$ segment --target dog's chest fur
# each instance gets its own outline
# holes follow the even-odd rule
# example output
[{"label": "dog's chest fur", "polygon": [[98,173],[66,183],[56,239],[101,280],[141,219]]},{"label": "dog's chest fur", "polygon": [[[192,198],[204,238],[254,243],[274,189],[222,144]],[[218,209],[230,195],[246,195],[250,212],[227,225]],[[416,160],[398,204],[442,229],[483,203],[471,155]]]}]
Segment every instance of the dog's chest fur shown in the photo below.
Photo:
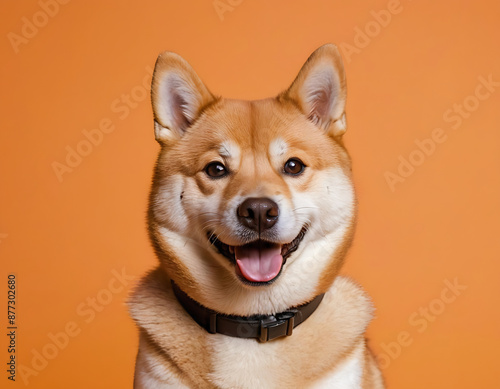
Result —
[{"label": "dog's chest fur", "polygon": [[254,340],[240,339],[217,334],[210,334],[196,324],[177,302],[170,288],[170,282],[161,270],[157,269],[145,277],[130,299],[131,313],[141,330],[141,342],[137,364],[141,365],[144,376],[135,377],[149,388],[187,387],[192,388],[265,388],[291,387],[334,388],[332,380],[344,388],[362,388],[362,379],[367,373],[364,333],[372,315],[372,306],[364,292],[351,281],[343,277],[338,277],[315,313],[295,330],[292,336],[261,344]]}]

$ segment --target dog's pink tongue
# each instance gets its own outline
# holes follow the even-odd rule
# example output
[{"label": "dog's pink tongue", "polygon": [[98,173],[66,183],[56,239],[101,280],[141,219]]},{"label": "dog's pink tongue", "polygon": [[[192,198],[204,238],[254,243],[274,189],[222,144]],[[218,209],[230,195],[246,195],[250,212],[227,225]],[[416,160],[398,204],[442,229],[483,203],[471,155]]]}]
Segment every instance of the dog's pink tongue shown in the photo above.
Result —
[{"label": "dog's pink tongue", "polygon": [[235,254],[236,262],[243,277],[252,282],[266,282],[275,278],[281,270],[283,259],[281,255],[281,245],[271,245],[267,247],[249,244],[249,245],[235,247]]}]

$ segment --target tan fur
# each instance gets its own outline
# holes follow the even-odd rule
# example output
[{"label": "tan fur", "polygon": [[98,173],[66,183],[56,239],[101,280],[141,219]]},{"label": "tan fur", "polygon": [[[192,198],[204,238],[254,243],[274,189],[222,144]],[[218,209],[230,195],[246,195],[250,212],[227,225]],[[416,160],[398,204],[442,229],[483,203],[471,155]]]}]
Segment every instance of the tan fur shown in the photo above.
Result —
[{"label": "tan fur", "polygon": [[[150,237],[160,262],[159,267],[144,278],[130,299],[130,311],[140,330],[140,345],[136,367],[135,388],[226,388],[329,387],[337,378],[341,385],[351,376],[360,378],[348,388],[383,388],[381,375],[365,342],[364,334],[372,315],[372,304],[360,288],[338,274],[354,233],[356,211],[351,179],[350,159],[341,139],[345,129],[345,76],[340,56],[335,46],[326,44],[312,54],[289,89],[274,98],[256,101],[229,100],[214,96],[204,85],[186,61],[174,53],[164,53],[158,58],[153,79],[152,92],[156,137],[161,147],[155,170],[148,216]],[[244,245],[235,216],[236,206],[246,197],[273,198],[280,206],[280,217],[275,233],[280,244],[291,242],[305,225],[308,230],[298,249],[287,261],[280,276],[270,285],[254,287],[242,283],[235,274],[234,266],[209,244],[207,234],[213,233],[223,242],[232,246]],[[203,305],[221,313],[236,315],[273,314],[310,301],[321,292],[326,297],[313,315],[295,329],[292,336],[261,344],[255,341],[208,333],[196,324],[175,299],[169,283],[172,278],[189,296]],[[293,157],[303,161],[307,167],[301,175],[292,177],[283,173],[284,162]],[[204,168],[213,161],[223,163],[230,173],[222,179],[211,179]]]}]

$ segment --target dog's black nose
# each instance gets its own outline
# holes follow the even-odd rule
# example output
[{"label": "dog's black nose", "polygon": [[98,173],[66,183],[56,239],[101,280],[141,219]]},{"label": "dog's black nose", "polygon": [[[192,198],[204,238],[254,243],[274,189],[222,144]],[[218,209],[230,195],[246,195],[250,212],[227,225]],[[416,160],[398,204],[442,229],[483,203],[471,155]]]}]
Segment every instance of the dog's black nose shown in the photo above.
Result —
[{"label": "dog's black nose", "polygon": [[237,215],[240,223],[249,228],[260,233],[261,231],[272,228],[278,220],[279,212],[278,205],[270,199],[266,198],[248,198],[242,203],[241,203],[237,210]]}]

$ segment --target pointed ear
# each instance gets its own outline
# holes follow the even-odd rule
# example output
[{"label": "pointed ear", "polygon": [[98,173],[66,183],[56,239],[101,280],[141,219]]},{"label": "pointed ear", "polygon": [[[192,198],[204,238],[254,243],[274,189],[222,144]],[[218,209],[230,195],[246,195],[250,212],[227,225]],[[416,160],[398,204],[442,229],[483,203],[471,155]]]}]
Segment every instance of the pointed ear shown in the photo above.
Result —
[{"label": "pointed ear", "polygon": [[288,90],[283,93],[282,97],[294,101],[308,118],[315,124],[331,133],[335,136],[340,136],[346,131],[345,114],[346,92],[345,74],[341,56],[336,46],[332,44],[327,44],[322,46],[313,52],[301,69],[298,75]]},{"label": "pointed ear", "polygon": [[155,134],[157,141],[161,143],[180,138],[188,127],[196,120],[204,106],[215,100],[213,96],[205,86],[189,64],[177,54],[169,52],[161,53],[156,62],[152,83],[152,101],[155,123]]}]

